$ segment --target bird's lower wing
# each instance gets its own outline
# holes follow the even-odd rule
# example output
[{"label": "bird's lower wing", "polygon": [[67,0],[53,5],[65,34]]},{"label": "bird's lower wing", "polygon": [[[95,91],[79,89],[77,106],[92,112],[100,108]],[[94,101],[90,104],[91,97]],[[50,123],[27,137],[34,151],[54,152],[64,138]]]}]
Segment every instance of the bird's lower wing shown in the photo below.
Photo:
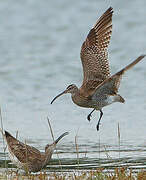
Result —
[{"label": "bird's lower wing", "polygon": [[135,65],[145,57],[145,55],[142,55],[140,56],[135,60],[124,68],[115,74],[113,75],[109,78],[102,82],[96,89],[94,93],[95,94],[100,94],[100,93],[104,94],[113,95],[117,93],[120,85],[120,82],[122,78],[122,76],[124,73]]}]

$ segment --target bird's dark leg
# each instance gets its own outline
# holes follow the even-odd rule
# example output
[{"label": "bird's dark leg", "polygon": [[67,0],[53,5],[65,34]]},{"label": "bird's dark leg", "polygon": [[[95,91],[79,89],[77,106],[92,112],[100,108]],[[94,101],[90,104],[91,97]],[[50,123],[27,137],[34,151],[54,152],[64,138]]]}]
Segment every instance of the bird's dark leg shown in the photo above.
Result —
[{"label": "bird's dark leg", "polygon": [[103,113],[101,109],[100,112],[100,116],[97,126],[97,132],[99,129],[100,121],[103,115]]},{"label": "bird's dark leg", "polygon": [[93,109],[87,117],[88,121],[90,121],[91,114],[97,109]]}]

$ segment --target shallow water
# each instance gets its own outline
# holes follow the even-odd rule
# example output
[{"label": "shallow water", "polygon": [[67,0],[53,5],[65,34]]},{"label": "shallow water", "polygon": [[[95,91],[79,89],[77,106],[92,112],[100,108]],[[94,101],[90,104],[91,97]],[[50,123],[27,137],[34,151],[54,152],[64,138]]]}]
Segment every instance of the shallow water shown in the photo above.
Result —
[{"label": "shallow water", "polygon": [[[144,159],[146,155],[146,95],[145,91],[146,87],[146,58],[132,69],[126,73],[121,84],[120,93],[126,100],[125,104],[116,103],[105,108],[99,132],[96,131],[96,124],[99,117],[99,112],[95,112],[92,116],[90,124],[86,118],[91,109],[80,108],[73,104],[69,95],[61,96],[52,106],[50,103],[53,98],[70,84],[74,83],[80,86],[82,82],[82,69],[80,59],[80,47],[90,29],[98,17],[110,6],[114,7],[113,24],[113,32],[109,50],[109,57],[112,74],[129,63],[141,54],[146,53],[146,41],[145,37],[146,31],[146,25],[145,21],[146,13],[145,9],[146,5],[146,0],[121,1],[108,3],[101,1],[72,1],[63,0],[61,1],[44,1],[44,2],[32,0],[18,1],[6,0],[0,2],[1,25],[0,28],[0,82],[1,86],[0,97],[4,128],[14,135],[18,129],[20,140],[25,141],[43,151],[45,144],[52,142],[52,140],[46,117],[48,116],[51,122],[55,137],[66,131],[71,132],[58,144],[58,151],[62,152],[59,157],[67,160],[68,164],[77,158],[75,146],[75,135],[77,134],[78,138],[79,152],[79,157],[82,158],[83,168],[95,167],[101,164],[109,166],[114,166],[114,164],[121,163],[144,168],[145,166]],[[119,148],[118,135],[118,122],[120,126],[121,141]],[[3,152],[2,138],[0,136],[0,152]],[[57,159],[56,153],[52,158]],[[4,155],[0,155],[2,160]]]}]

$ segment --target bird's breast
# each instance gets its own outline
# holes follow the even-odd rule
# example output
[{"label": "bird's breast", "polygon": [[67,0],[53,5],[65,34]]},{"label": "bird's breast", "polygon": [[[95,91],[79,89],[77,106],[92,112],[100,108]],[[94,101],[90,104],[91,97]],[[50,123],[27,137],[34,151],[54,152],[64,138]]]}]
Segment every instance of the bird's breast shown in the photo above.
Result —
[{"label": "bird's breast", "polygon": [[76,96],[72,96],[72,101],[77,105],[81,107],[92,108],[94,108],[93,103],[91,98],[82,96],[80,95],[74,95]]}]

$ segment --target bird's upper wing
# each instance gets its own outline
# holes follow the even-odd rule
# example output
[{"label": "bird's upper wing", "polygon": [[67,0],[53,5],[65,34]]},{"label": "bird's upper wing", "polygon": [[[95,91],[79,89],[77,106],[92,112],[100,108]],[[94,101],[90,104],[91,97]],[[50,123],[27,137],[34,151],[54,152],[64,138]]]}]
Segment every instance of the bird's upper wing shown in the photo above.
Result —
[{"label": "bird's upper wing", "polygon": [[85,96],[90,96],[98,85],[111,75],[110,74],[110,73],[108,61],[108,55],[107,50],[112,32],[112,19],[113,9],[110,7],[99,19],[94,26],[90,31],[87,37],[82,46],[81,51],[81,58],[83,69],[84,76],[82,85],[80,89],[80,92]]},{"label": "bird's upper wing", "polygon": [[6,135],[8,136],[5,135],[9,150],[10,150],[11,153],[12,151],[11,155],[13,153],[21,163],[27,163],[29,161],[40,161],[41,159],[41,155],[40,151],[35,148],[31,146],[29,146],[21,142],[9,134]]}]

